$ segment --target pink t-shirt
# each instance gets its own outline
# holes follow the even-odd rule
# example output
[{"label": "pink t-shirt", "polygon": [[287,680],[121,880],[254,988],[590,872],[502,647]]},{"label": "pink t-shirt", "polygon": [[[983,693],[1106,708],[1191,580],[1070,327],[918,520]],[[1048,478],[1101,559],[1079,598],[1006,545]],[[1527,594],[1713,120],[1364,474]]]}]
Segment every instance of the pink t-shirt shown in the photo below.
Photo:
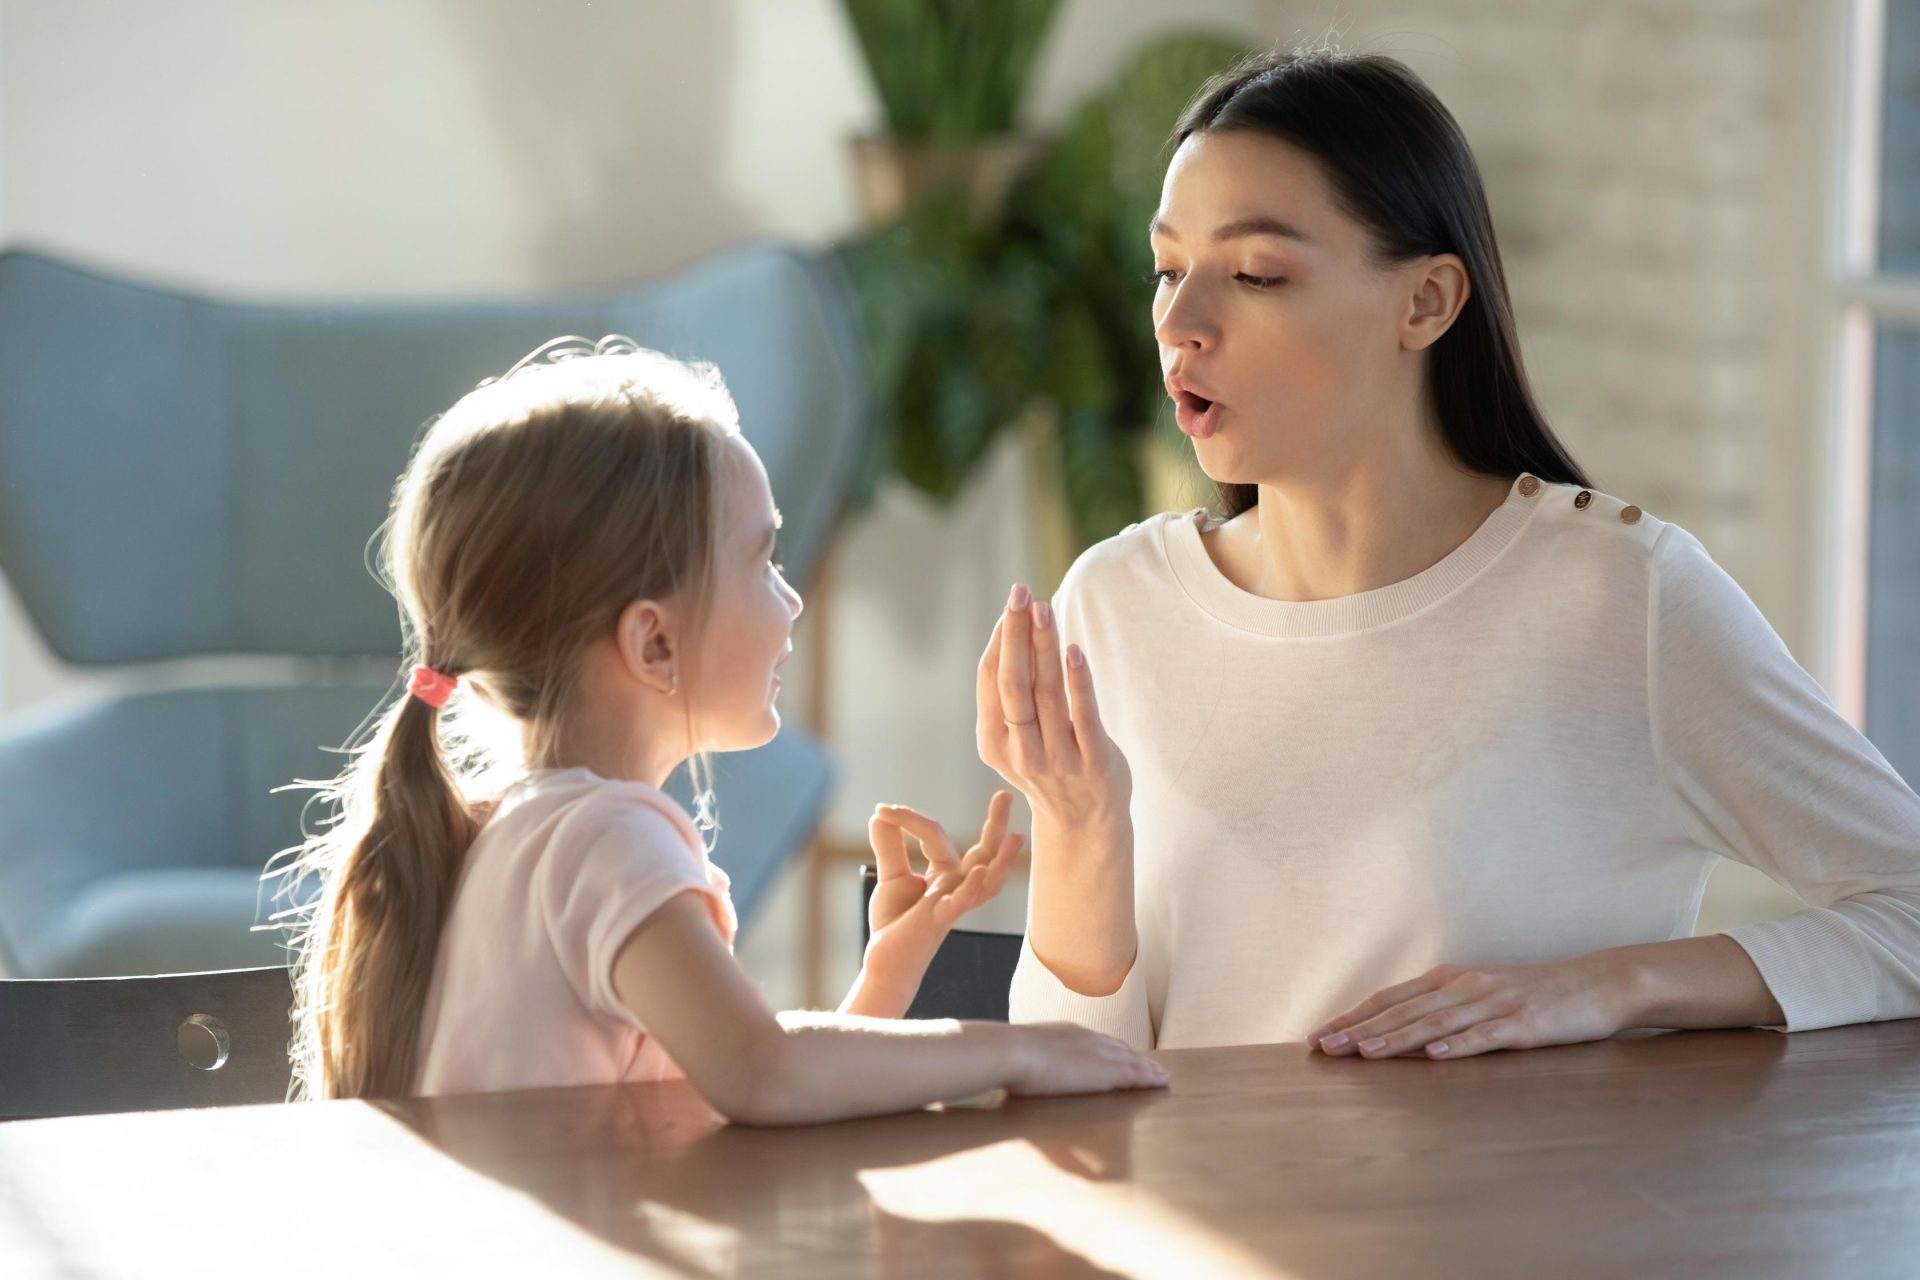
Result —
[{"label": "pink t-shirt", "polygon": [[607,780],[584,768],[534,771],[506,792],[466,857],[442,939],[422,1021],[416,1096],[566,1085],[674,1079],[682,1073],[613,992],[612,968],[618,950],[643,919],[689,888],[703,893],[723,940],[731,947],[737,923],[726,874],[709,862],[695,826],[677,802],[645,782]]}]

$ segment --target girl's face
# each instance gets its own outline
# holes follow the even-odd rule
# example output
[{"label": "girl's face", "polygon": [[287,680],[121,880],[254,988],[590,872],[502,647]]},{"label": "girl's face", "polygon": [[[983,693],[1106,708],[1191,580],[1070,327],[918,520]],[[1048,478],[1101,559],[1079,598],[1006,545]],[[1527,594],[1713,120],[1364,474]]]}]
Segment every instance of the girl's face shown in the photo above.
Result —
[{"label": "girl's face", "polygon": [[781,682],[776,670],[791,652],[791,633],[804,603],[784,579],[775,558],[775,538],[780,521],[761,460],[743,437],[733,434],[723,446],[719,480],[719,531],[715,554],[713,597],[688,681],[698,717],[703,750],[747,750],[770,741],[781,726],[775,700]]},{"label": "girl's face", "polygon": [[1337,473],[1385,442],[1383,433],[1420,389],[1421,367],[1402,342],[1423,259],[1404,267],[1373,264],[1369,233],[1338,207],[1319,163],[1306,152],[1264,134],[1201,132],[1184,141],[1170,164],[1150,236],[1158,278],[1152,310],[1162,367],[1182,430],[1194,440],[1198,462],[1211,479],[1224,483],[1267,483]]}]

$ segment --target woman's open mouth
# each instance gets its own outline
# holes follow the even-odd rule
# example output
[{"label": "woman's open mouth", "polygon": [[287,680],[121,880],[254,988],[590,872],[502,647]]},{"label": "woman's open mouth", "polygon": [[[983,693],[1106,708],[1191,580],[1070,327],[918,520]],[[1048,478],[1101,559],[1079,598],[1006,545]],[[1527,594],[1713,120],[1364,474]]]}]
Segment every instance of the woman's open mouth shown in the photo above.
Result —
[{"label": "woman's open mouth", "polygon": [[1208,438],[1218,429],[1223,408],[1220,403],[1185,390],[1177,390],[1172,393],[1177,424],[1183,433],[1196,440]]}]

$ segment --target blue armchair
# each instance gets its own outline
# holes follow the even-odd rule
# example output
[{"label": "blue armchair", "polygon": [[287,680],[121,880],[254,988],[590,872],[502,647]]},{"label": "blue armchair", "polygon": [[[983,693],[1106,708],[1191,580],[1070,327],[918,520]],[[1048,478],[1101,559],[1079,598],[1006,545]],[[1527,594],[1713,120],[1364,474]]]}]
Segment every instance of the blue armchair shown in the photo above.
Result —
[{"label": "blue armchair", "polygon": [[[289,305],[228,302],[116,280],[23,251],[0,253],[0,566],[50,650],[69,664],[100,668],[207,655],[288,655],[285,684],[233,683],[33,707],[0,722],[0,963],[19,977],[68,977],[177,972],[271,964],[284,959],[278,935],[252,930],[273,905],[259,875],[270,855],[300,840],[303,795],[271,788],[338,772],[337,748],[389,696],[400,643],[395,605],[366,570],[365,551],[422,424],[471,386],[556,334],[626,333],[647,346],[715,362],[726,375],[784,514],[783,560],[797,584],[805,584],[852,481],[867,424],[866,390],[848,302],[828,265],[788,248],[758,244],[646,284],[537,301]],[[749,918],[778,871],[808,840],[826,803],[832,773],[822,749],[792,726],[766,747],[715,762],[720,822],[715,858],[732,875],[741,915]]]}]

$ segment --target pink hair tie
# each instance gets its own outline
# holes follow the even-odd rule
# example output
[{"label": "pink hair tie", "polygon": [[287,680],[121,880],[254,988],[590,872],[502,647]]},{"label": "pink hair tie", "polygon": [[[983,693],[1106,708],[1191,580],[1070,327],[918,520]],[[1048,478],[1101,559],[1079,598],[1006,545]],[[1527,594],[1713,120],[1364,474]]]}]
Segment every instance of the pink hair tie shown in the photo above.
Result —
[{"label": "pink hair tie", "polygon": [[425,665],[416,665],[411,668],[408,693],[436,709],[442,708],[458,685],[458,677],[443,674]]}]

